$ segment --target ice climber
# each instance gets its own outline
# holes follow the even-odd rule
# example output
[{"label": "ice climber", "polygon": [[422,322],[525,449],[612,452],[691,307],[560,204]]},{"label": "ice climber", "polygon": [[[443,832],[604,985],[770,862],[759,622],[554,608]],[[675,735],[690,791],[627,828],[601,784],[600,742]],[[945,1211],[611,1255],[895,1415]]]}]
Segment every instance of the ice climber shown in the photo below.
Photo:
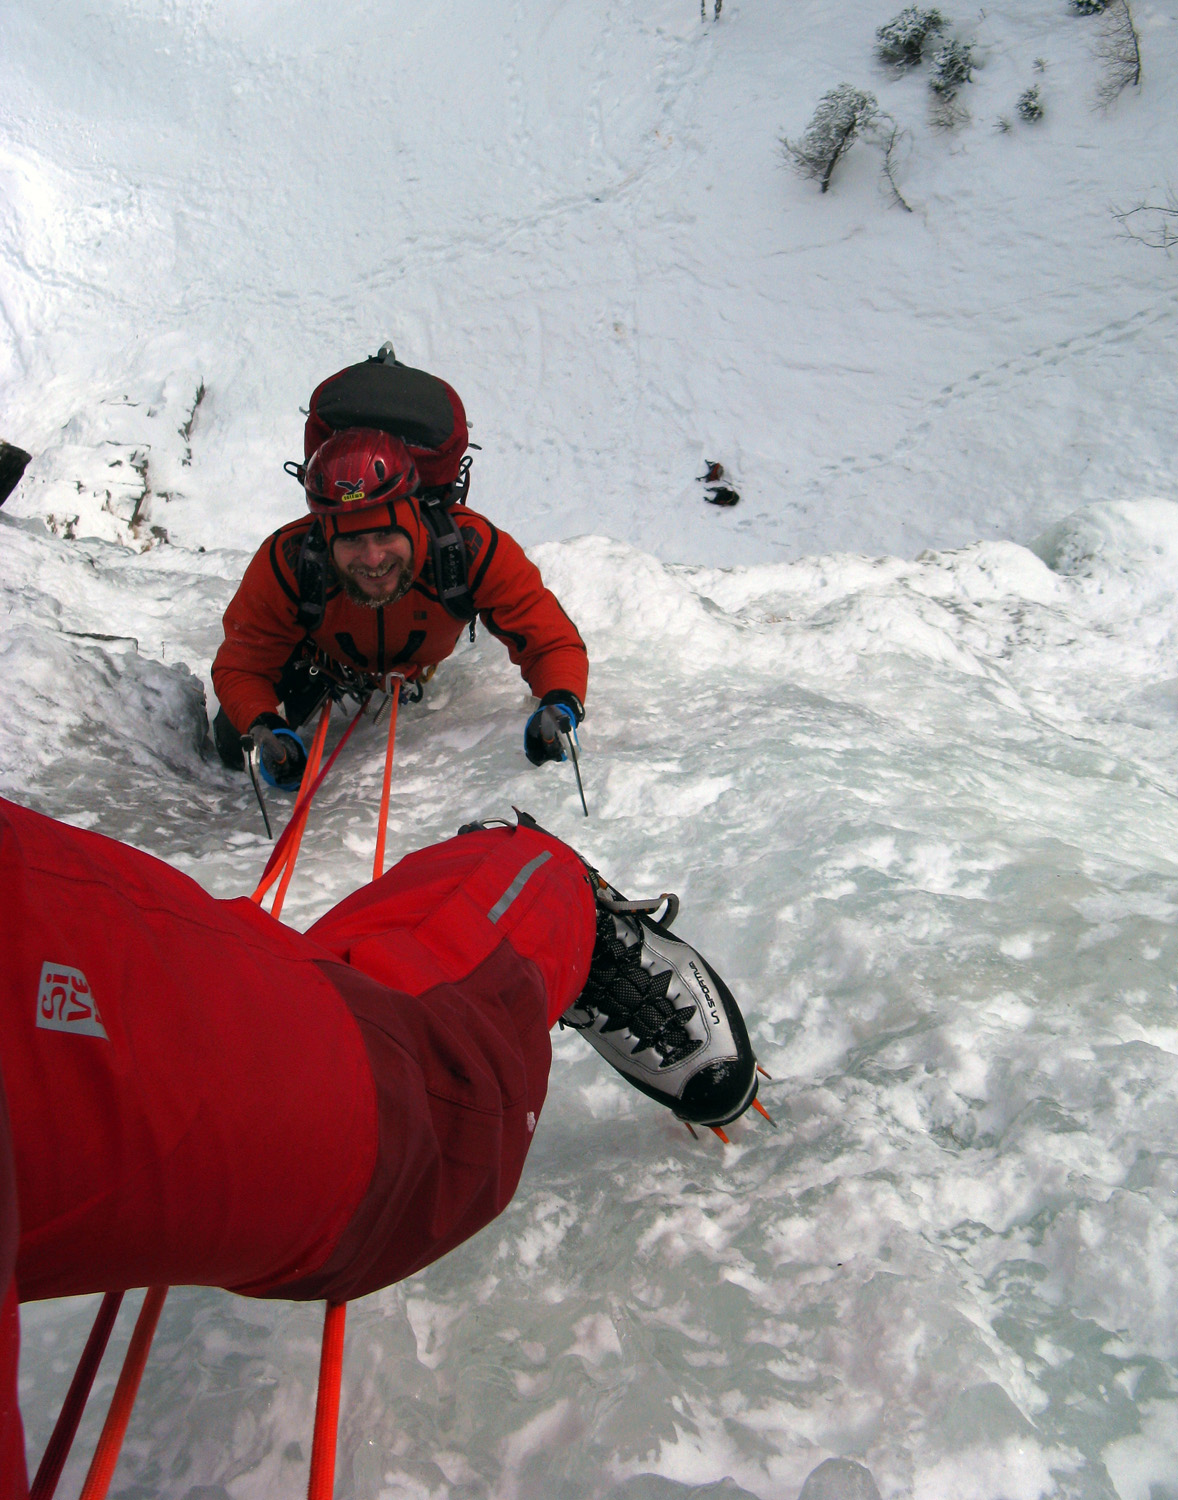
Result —
[{"label": "ice climber", "polygon": [[298,784],[307,758],[295,731],[330,691],[364,694],[392,672],[420,681],[453,651],[464,628],[476,618],[504,645],[540,704],[525,724],[524,751],[534,764],[565,758],[560,736],[581,722],[588,675],[587,651],[577,630],[515,539],[463,504],[443,509],[469,438],[462,404],[449,387],[422,372],[395,366],[403,382],[420,375],[426,398],[445,391],[450,425],[439,447],[413,446],[377,426],[350,426],[337,431],[308,419],[308,444],[321,438],[304,465],[290,466],[304,485],[309,514],[280,528],[259,548],[224,616],[225,637],[213,663],[212,677],[220,708],[213,725],[216,746],[224,764],[240,769],[250,739],[258,746],[264,770],[279,784]]},{"label": "ice climber", "polygon": [[303,935],[244,899],[216,900],[185,875],[135,849],[0,800],[0,881],[7,913],[0,938],[0,1495],[25,1500],[27,1480],[17,1396],[18,1301],[155,1285],[212,1284],[252,1297],[349,1300],[406,1277],[460,1243],[502,1211],[515,1190],[547,1092],[551,1027],[559,1018],[579,1027],[638,1086],[690,1122],[725,1124],[754,1102],[756,1067],[737,1005],[706,960],[635,903],[626,903],[570,848],[532,823],[471,825],[446,842],[416,852],[333,908]]}]

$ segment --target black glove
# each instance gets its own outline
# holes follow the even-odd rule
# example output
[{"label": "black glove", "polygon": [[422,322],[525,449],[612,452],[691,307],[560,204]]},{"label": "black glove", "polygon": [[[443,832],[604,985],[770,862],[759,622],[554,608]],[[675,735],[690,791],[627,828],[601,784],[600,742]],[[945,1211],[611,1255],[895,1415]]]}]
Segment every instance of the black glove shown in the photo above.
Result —
[{"label": "black glove", "polygon": [[584,718],[584,708],[575,694],[565,689],[556,689],[544,695],[540,702],[540,707],[528,718],[524,733],[524,746],[526,757],[537,766],[549,760],[562,761],[567,757],[560,736],[573,730]]},{"label": "black glove", "polygon": [[266,713],[258,716],[250,726],[248,738],[257,748],[263,776],[274,786],[290,789],[296,788],[301,781],[307,762],[306,750],[300,738],[277,714]]}]

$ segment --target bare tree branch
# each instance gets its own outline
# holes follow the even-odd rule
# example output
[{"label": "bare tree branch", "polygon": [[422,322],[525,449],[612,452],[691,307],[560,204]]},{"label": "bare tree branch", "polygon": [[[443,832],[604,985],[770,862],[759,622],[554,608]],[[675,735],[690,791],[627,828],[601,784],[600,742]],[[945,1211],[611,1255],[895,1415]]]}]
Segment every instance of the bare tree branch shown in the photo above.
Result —
[{"label": "bare tree branch", "polygon": [[1151,247],[1169,251],[1178,245],[1178,198],[1170,191],[1165,205],[1142,203],[1128,210],[1114,210],[1112,216],[1120,225],[1125,236]]},{"label": "bare tree branch", "polygon": [[1103,14],[1101,34],[1097,44],[1097,54],[1104,66],[1105,72],[1097,92],[1098,103],[1103,107],[1108,108],[1127,87],[1140,85],[1142,70],[1140,42],[1128,0],[1112,0]]},{"label": "bare tree branch", "polygon": [[882,114],[874,135],[883,155],[881,173],[892,203],[909,213],[913,212],[911,205],[907,202],[899,188],[896,177],[898,148],[909,133],[902,130],[889,115]]}]

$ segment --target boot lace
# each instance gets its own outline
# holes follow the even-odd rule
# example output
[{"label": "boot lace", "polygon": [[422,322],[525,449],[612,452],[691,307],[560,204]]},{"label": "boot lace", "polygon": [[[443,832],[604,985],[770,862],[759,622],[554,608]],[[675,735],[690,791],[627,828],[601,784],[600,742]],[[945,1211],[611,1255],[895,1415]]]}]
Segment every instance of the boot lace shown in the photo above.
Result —
[{"label": "boot lace", "polygon": [[577,1006],[595,1010],[606,1017],[602,1032],[627,1029],[639,1040],[635,1052],[653,1047],[661,1056],[661,1066],[673,1065],[692,1055],[704,1042],[689,1035],[685,1023],[695,1012],[691,1005],[677,1009],[667,993],[672,973],[668,968],[654,975],[641,964],[642,940],[628,946],[617,934],[614,917],[609,911],[598,909],[596,939],[588,980]]}]

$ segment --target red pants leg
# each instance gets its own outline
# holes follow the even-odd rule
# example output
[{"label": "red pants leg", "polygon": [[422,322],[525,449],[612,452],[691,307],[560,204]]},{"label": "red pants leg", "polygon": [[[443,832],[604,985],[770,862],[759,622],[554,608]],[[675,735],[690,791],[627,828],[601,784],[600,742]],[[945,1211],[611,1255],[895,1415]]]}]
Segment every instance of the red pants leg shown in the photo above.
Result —
[{"label": "red pants leg", "polygon": [[[401,1279],[467,1238],[501,1211],[514,1193],[544,1098],[551,1055],[548,1030],[584,988],[595,937],[595,905],[584,867],[568,847],[538,829],[481,829],[408,856],[384,876],[343,901],[310,929],[306,936],[343,961],[323,966],[361,1026],[377,1091],[380,1147],[371,1184],[331,1257],[309,1277],[253,1291],[264,1295],[348,1299]],[[386,986],[396,986],[401,1002],[390,1007]]]},{"label": "red pants leg", "polygon": [[262,1295],[352,1297],[393,1281],[444,1253],[499,1212],[513,1193],[545,1092],[550,1052],[546,1025],[580,993],[595,932],[593,902],[579,860],[561,843],[532,829],[478,831],[412,856],[300,936],[244,901],[219,902],[170,867],[121,845],[0,802],[0,884],[9,910],[0,941],[0,1066],[10,1108],[21,1231],[16,1278],[22,1299],[163,1283],[214,1284]]}]

